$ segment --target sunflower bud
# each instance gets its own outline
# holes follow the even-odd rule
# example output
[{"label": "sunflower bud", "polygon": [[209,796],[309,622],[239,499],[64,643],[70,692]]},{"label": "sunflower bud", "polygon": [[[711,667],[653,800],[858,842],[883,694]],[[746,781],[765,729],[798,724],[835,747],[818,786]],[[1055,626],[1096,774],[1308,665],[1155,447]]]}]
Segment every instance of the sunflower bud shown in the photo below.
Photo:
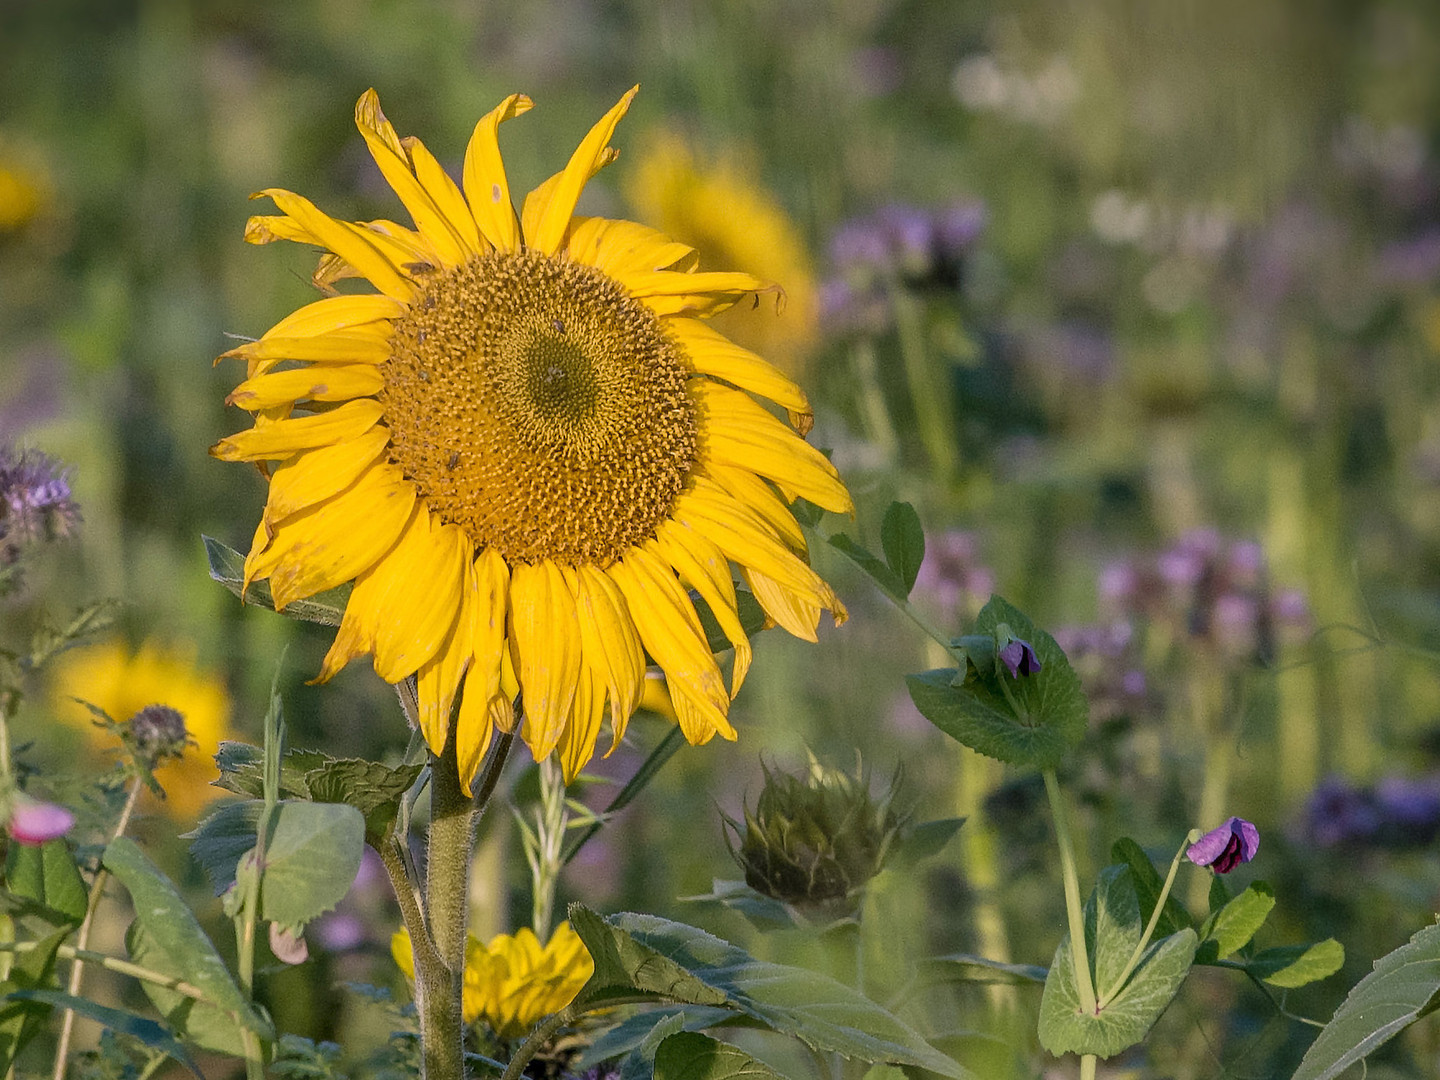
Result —
[{"label": "sunflower bud", "polygon": [[750,887],[770,897],[800,906],[853,909],[866,883],[880,871],[908,817],[894,806],[899,774],[879,798],[870,794],[868,772],[858,766],[855,774],[824,767],[812,755],[808,772],[803,778],[765,769],[766,782],[753,811],[745,807],[743,825],[725,816],[739,846],[726,839]]}]

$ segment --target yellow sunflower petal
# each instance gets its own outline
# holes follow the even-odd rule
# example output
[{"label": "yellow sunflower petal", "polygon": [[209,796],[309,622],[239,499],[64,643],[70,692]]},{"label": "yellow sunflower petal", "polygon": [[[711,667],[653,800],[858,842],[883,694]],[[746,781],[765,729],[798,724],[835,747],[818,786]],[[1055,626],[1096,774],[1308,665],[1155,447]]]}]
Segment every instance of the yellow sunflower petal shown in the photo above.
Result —
[{"label": "yellow sunflower petal", "polygon": [[367,333],[373,329],[387,339],[390,331],[388,321],[403,316],[407,310],[406,305],[386,296],[375,294],[329,297],[301,307],[275,324],[260,340],[264,341],[273,338],[301,338],[330,334],[338,331],[362,328]]},{"label": "yellow sunflower petal", "polygon": [[526,238],[529,248],[552,255],[559,251],[573,215],[576,203],[585,184],[605,165],[614,160],[618,153],[608,145],[616,127],[628,110],[638,90],[637,86],[626,93],[620,100],[588,133],[577,148],[559,179],[550,192],[533,233],[527,230]]},{"label": "yellow sunflower petal", "polygon": [[705,478],[696,477],[692,490],[681,495],[674,507],[671,517],[691,528],[717,546],[727,558],[742,566],[756,568],[793,589],[813,591],[819,597],[824,584],[817,574],[779,541],[749,509]]},{"label": "yellow sunflower petal", "polygon": [[701,711],[711,732],[729,727],[725,717],[729,701],[722,677],[691,601],[671,568],[647,546],[634,548],[607,570],[608,574],[620,587],[645,649],[664,671],[674,697],[682,686]]},{"label": "yellow sunflower petal", "polygon": [[275,470],[271,475],[264,520],[277,526],[286,518],[338,493],[356,480],[382,453],[389,440],[389,432],[382,426],[374,426],[356,439],[306,452]]},{"label": "yellow sunflower petal", "polygon": [[721,379],[751,393],[771,400],[792,412],[807,415],[812,411],[807,397],[800,387],[768,362],[756,354],[735,344],[723,335],[698,320],[690,319],[673,319],[667,325],[679,340],[696,370],[703,374]]},{"label": "yellow sunflower petal", "polygon": [[558,743],[573,706],[579,676],[581,647],[573,594],[560,567],[549,561],[535,565],[521,564],[513,568],[510,585],[510,603],[512,636],[518,655],[525,721],[522,736],[538,762],[550,754]]},{"label": "yellow sunflower petal", "polygon": [[807,555],[808,547],[804,532],[788,507],[766,480],[745,469],[735,468],[712,462],[706,468],[708,475],[732,496],[756,514],[793,550],[803,558]]},{"label": "yellow sunflower petal", "polygon": [[717,734],[729,741],[735,741],[739,736],[726,717],[722,715],[717,720],[709,703],[693,695],[687,686],[681,684],[672,690],[672,699],[677,721],[687,741],[693,745],[705,745]]},{"label": "yellow sunflower petal", "polygon": [[617,278],[634,296],[642,300],[657,314],[663,316],[686,315],[709,316],[726,310],[745,297],[762,293],[780,293],[777,285],[746,273],[722,271],[683,273],[662,270],[649,272],[635,272]]},{"label": "yellow sunflower petal", "polygon": [[472,609],[474,592],[473,566],[465,566],[463,570],[457,616],[447,639],[432,657],[419,667],[417,674],[418,722],[421,732],[432,752],[438,756],[443,752],[448,733],[449,716],[472,654]]},{"label": "yellow sunflower petal", "polygon": [[242,382],[226,399],[226,404],[233,404],[250,411],[306,400],[331,402],[346,401],[375,394],[383,387],[384,378],[377,366],[365,364],[332,364],[323,366],[287,370],[260,375]]},{"label": "yellow sunflower petal", "polygon": [[331,445],[357,438],[376,424],[383,413],[382,405],[371,399],[359,399],[320,414],[262,424],[219,441],[210,451],[212,456],[227,461],[279,460],[305,450]]},{"label": "yellow sunflower petal", "polygon": [[698,593],[706,603],[734,649],[734,665],[732,675],[731,698],[738,693],[750,666],[753,650],[738,616],[736,593],[729,565],[720,549],[696,532],[673,520],[666,520],[657,529],[657,541],[664,556],[675,569],[683,582]]},{"label": "yellow sunflower petal", "polygon": [[[508,699],[497,695],[486,702],[478,692],[478,680],[476,680],[477,692],[471,701],[479,704],[478,712],[463,699],[457,725],[457,766],[462,786],[467,794],[473,794],[473,782],[497,728],[508,730],[513,727],[513,713]],[[467,691],[472,687],[467,675],[466,685]]]},{"label": "yellow sunflower petal", "polygon": [[249,342],[221,354],[220,359],[235,358],[266,365],[265,371],[276,362],[288,360],[300,362],[381,364],[391,356],[390,329],[387,324],[377,324],[377,331],[372,333],[359,332],[358,328],[346,333],[337,332],[311,336],[288,336],[271,333],[254,342]]},{"label": "yellow sunflower petal", "polygon": [[271,198],[279,209],[293,220],[311,241],[333,253],[360,272],[384,294],[400,301],[408,301],[415,296],[415,288],[391,260],[384,256],[374,240],[366,237],[365,231],[351,224],[330,218],[302,196],[277,188],[270,188],[257,194]]},{"label": "yellow sunflower petal", "polygon": [[629,717],[637,706],[646,667],[643,648],[620,589],[612,579],[595,567],[582,565],[577,570],[576,604],[583,652],[587,663],[606,674],[606,689],[609,695],[613,737],[612,748],[622,737]]},{"label": "yellow sunflower petal", "polygon": [[467,245],[462,234],[448,219],[431,194],[416,177],[409,154],[380,107],[378,96],[372,87],[360,96],[355,107],[355,121],[384,177],[411,215],[417,228],[434,246],[446,266],[457,266],[477,252]]},{"label": "yellow sunflower petal", "polygon": [[617,279],[629,274],[671,269],[690,270],[698,257],[694,248],[676,241],[654,229],[633,222],[595,218],[574,218],[565,251],[573,260],[593,266]]},{"label": "yellow sunflower petal", "polygon": [[794,636],[813,642],[818,640],[816,633],[822,608],[829,607],[836,626],[840,625],[849,617],[845,608],[827,588],[824,598],[817,598],[813,592],[792,589],[752,568],[742,568],[742,572],[756,598],[769,616]]},{"label": "yellow sunflower petal", "polygon": [[474,218],[486,239],[500,252],[513,252],[520,248],[520,231],[510,194],[504,166],[498,147],[498,127],[500,123],[524,113],[532,107],[532,100],[523,94],[512,94],[477,124],[466,152],[462,178],[465,194]]},{"label": "yellow sunflower petal", "polygon": [[[489,700],[503,691],[503,664],[507,649],[507,618],[509,610],[510,570],[502,557],[491,547],[477,553],[473,567],[474,576],[471,637],[474,658],[470,675],[475,681],[466,685],[478,687],[478,696],[474,705],[488,707]],[[513,697],[513,690],[505,695]]]},{"label": "yellow sunflower petal", "polygon": [[690,382],[690,392],[704,413],[704,452],[709,458],[723,464],[742,467],[767,478],[826,509],[839,513],[853,513],[853,503],[833,464],[747,395],[702,378]]},{"label": "yellow sunflower petal", "polygon": [[571,719],[565,728],[557,747],[557,751],[565,783],[573,783],[584,767],[593,757],[605,709],[606,693],[606,675],[588,663],[584,663],[579,677]]},{"label": "yellow sunflower petal", "polygon": [[487,252],[491,246],[483,237],[460,188],[423,143],[413,137],[405,137],[401,142],[409,154],[417,178],[441,214],[460,239],[465,249],[473,255]]},{"label": "yellow sunflower petal", "polygon": [[269,578],[276,608],[349,581],[375,565],[395,543],[411,514],[416,498],[415,486],[396,468],[384,463],[371,466],[346,490],[291,517],[275,528],[272,543],[254,563],[252,577]]}]

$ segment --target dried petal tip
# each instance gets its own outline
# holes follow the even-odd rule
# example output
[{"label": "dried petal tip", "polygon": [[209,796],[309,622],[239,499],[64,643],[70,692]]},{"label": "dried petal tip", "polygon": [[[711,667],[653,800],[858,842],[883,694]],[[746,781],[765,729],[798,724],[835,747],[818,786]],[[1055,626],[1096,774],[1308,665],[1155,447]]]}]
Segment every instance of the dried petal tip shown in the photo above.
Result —
[{"label": "dried petal tip", "polygon": [[1252,861],[1257,851],[1259,840],[1258,830],[1253,823],[1237,817],[1232,817],[1219,827],[1205,834],[1187,848],[1186,857],[1197,866],[1209,866],[1218,874],[1228,873],[1240,863]]},{"label": "dried petal tip", "polygon": [[21,798],[15,802],[8,825],[10,836],[18,843],[35,846],[65,835],[75,822],[73,813],[58,805]]},{"label": "dried petal tip", "polygon": [[1041,670],[1042,664],[1032,646],[1022,639],[1013,638],[999,650],[999,657],[1013,678],[1035,674]]}]

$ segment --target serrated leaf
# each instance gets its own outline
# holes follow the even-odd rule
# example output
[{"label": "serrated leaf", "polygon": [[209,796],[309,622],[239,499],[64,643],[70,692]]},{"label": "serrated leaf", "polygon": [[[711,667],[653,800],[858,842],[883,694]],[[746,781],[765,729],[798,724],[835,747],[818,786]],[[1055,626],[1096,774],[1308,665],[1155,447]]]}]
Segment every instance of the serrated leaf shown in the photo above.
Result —
[{"label": "serrated leaf", "polygon": [[887,510],[882,522],[881,535],[882,547],[887,565],[899,581],[907,598],[913,588],[925,555],[925,537],[918,514],[908,502],[893,502]]},{"label": "serrated leaf", "polygon": [[[1057,766],[1067,751],[1083,737],[1088,727],[1088,706],[1076,674],[1053,637],[1002,598],[995,596],[987,603],[977,619],[976,636],[992,636],[1002,622],[1008,625],[1013,635],[1030,643],[1042,665],[1041,670],[1023,678],[1012,678],[996,664],[968,665],[965,673],[944,669],[906,677],[910,694],[919,711],[946,734],[981,753],[1008,763],[1046,769]],[[1018,715],[1010,703],[1012,698],[1019,707]],[[963,675],[962,685],[951,684]]]},{"label": "serrated leaf", "polygon": [[398,813],[400,802],[424,769],[424,764],[401,765],[393,768],[377,762],[355,759],[330,760],[304,774],[311,800],[326,803],[340,803],[356,808],[364,818],[366,836],[377,843],[389,831]]},{"label": "serrated leaf", "polygon": [[[1135,841],[1123,836],[1112,845],[1111,853],[1113,858],[1129,867],[1140,911],[1146,920],[1153,911],[1163,889],[1163,880],[1150,858]],[[1191,917],[1172,891],[1167,899],[1155,932],[1159,936],[1167,936],[1193,924]]]},{"label": "serrated leaf", "polygon": [[[221,776],[213,783],[224,790],[254,798],[263,798],[264,768],[264,757],[262,748],[241,742],[222,741],[215,758]],[[307,799],[311,797],[305,780],[307,774],[337,759],[318,751],[296,749],[287,751],[281,761],[280,797],[291,799]]]},{"label": "serrated leaf", "polygon": [[[1073,947],[1068,933],[1062,940],[1049,971],[1041,1001],[1039,1033],[1042,1046],[1054,1055],[1073,1053],[1109,1057],[1141,1041],[1177,993],[1191,967],[1198,940],[1195,930],[1188,928],[1151,943],[1123,989],[1097,1014],[1083,1012],[1078,995]],[[1129,961],[1143,932],[1138,901],[1129,866],[1111,866],[1102,871],[1085,908],[1085,933],[1097,996],[1109,992]]]},{"label": "serrated leaf", "polygon": [[29,647],[29,654],[22,660],[22,666],[28,670],[37,670],[45,666],[57,654],[108,628],[113,623],[119,604],[113,600],[105,600],[80,609],[65,626],[56,628],[48,624],[41,625],[32,635]]},{"label": "serrated leaf", "polygon": [[10,843],[6,863],[6,884],[13,894],[30,899],[64,916],[77,924],[83,919],[88,902],[88,892],[66,841],[57,837],[40,845]]},{"label": "serrated leaf", "polygon": [[662,1041],[655,1056],[654,1073],[656,1080],[782,1080],[781,1075],[769,1067],[738,1048],[697,1032],[677,1032]]},{"label": "serrated leaf", "polygon": [[1206,964],[1229,956],[1245,946],[1265,922],[1276,901],[1271,887],[1263,881],[1256,881],[1218,910],[1213,912],[1201,926],[1201,944],[1197,952],[1196,963]]},{"label": "serrated leaf", "polygon": [[[247,604],[253,604],[273,611],[277,610],[268,581],[252,581],[248,590],[244,589],[244,556],[219,541],[207,536],[202,536],[207,556],[210,576]],[[292,601],[279,613],[289,618],[331,626],[339,626],[352,588],[348,583],[304,599]]]},{"label": "serrated leaf", "polygon": [[192,984],[222,1011],[232,1014],[236,1020],[273,1042],[274,1031],[249,1005],[220,957],[176,888],[154,865],[135,843],[125,836],[110,842],[104,853],[103,864],[130,893],[136,916],[136,921],[168,965],[161,969]]},{"label": "serrated leaf", "polygon": [[254,847],[263,806],[262,800],[252,799],[223,804],[206,818],[192,831],[181,836],[190,841],[190,853],[202,867],[217,896],[223,894],[235,883],[237,865],[242,857]]},{"label": "serrated leaf", "polygon": [[[865,1060],[915,1065],[963,1080],[970,1075],[897,1018],[856,991],[825,976],[797,968],[757,960],[741,949],[693,927],[651,916],[627,913],[603,920],[577,903],[570,908],[572,926],[585,942],[595,960],[596,974],[582,993],[629,985],[686,1003],[728,1005],[780,1033],[795,1036],[811,1048]],[[666,994],[665,986],[677,987],[685,996]]]},{"label": "serrated leaf", "polygon": [[1272,985],[1288,989],[1296,988],[1328,977],[1340,969],[1344,961],[1344,947],[1333,938],[1309,945],[1286,946],[1262,950],[1245,962],[1247,971]]},{"label": "serrated leaf", "polygon": [[348,892],[360,867],[365,841],[365,821],[358,809],[341,803],[282,801],[274,807],[265,844],[260,913],[263,919],[295,930],[333,908]]},{"label": "serrated leaf", "polygon": [[909,591],[899,576],[883,561],[845,534],[836,534],[828,538],[829,544],[847,557],[872,578],[881,589],[901,603],[905,602]]},{"label": "serrated leaf", "polygon": [[146,1046],[164,1053],[203,1080],[203,1075],[184,1048],[164,1025],[130,1012],[105,1006],[84,998],[53,990],[26,990],[13,993],[16,999],[43,1003],[53,1007],[65,1008],[94,1021],[111,1030],[130,1036]]},{"label": "serrated leaf", "polygon": [[1420,1018],[1433,1010],[1440,997],[1440,924],[1433,924],[1417,932],[1408,942],[1376,961],[1371,972],[1355,985],[1306,1053],[1292,1080],[1333,1080],[1353,1064],[1362,1060]]},{"label": "serrated leaf", "polygon": [[[246,1056],[244,1029],[233,1013],[150,981],[140,981],[141,988],[171,1029],[183,1040],[207,1051],[238,1057]],[[133,962],[148,969],[179,980],[190,981],[186,969],[161,947],[138,919],[128,930],[125,938],[127,951]]]},{"label": "serrated leaf", "polygon": [[953,968],[955,976],[965,982],[1011,984],[1026,983],[1044,985],[1049,971],[1044,966],[1020,964],[998,961],[968,953],[954,953],[934,958],[928,963],[945,968]]}]

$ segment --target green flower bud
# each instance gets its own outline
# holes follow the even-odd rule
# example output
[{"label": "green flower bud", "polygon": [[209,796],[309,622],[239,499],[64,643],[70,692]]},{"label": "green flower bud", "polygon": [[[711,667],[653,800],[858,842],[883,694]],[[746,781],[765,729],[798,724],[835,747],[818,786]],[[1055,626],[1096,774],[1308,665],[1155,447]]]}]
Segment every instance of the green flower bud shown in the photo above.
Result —
[{"label": "green flower bud", "polygon": [[766,781],[754,809],[744,808],[744,825],[724,816],[735,841],[726,833],[727,842],[750,887],[767,896],[802,907],[821,907],[841,911],[853,910],[866,883],[880,871],[909,817],[894,807],[900,776],[898,770],[888,790],[877,797],[871,795],[869,773],[858,764],[855,774],[824,767],[811,755],[809,773],[800,777],[764,768]]}]

